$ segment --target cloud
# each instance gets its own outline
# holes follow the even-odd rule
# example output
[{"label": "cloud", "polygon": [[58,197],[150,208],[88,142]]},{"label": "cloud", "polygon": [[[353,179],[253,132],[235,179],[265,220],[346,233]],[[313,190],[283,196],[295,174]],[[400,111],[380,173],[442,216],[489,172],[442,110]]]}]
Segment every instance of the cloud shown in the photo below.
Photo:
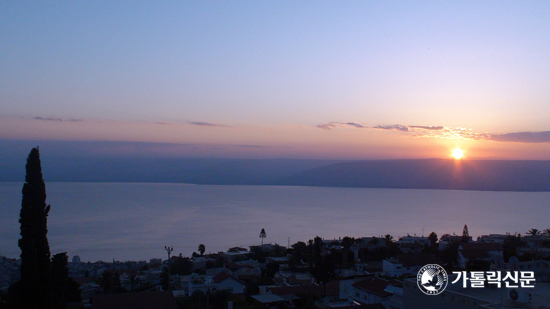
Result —
[{"label": "cloud", "polygon": [[268,146],[258,145],[246,145],[240,144],[242,145],[235,145],[235,147],[248,148],[265,148]]},{"label": "cloud", "polygon": [[64,119],[56,117],[49,117],[45,118],[45,117],[36,116],[31,119],[38,120],[48,121],[65,122],[63,121],[70,122],[82,122],[85,120],[81,119],[74,119],[76,118]]},{"label": "cloud", "polygon": [[63,120],[61,118],[53,117],[44,118],[44,117],[37,116],[37,117],[32,118],[36,120],[53,121],[57,121],[62,122]]},{"label": "cloud", "polygon": [[317,129],[318,128],[326,130],[331,130],[336,127],[334,124],[330,123],[326,124],[321,124],[317,125]]},{"label": "cloud", "polygon": [[168,125],[171,123],[160,121],[156,122],[155,123],[155,124],[164,125]]},{"label": "cloud", "polygon": [[359,128],[366,128],[366,126],[356,123],[352,122],[348,122],[346,123],[339,123],[341,124],[354,127]]},{"label": "cloud", "polygon": [[430,126],[418,125],[411,125],[407,126],[398,124],[390,125],[377,125],[370,127],[353,122],[328,122],[330,123],[316,125],[318,129],[331,130],[342,127],[346,127],[389,130],[395,130],[403,132],[402,134],[418,138],[436,138],[462,140],[486,140],[500,142],[533,143],[550,143],[550,131],[530,132],[517,132],[496,134],[485,132],[476,132],[471,129],[463,127]]},{"label": "cloud", "polygon": [[230,127],[230,126],[219,124],[210,123],[206,122],[198,121],[194,121],[192,122],[188,122],[188,124],[200,126],[215,127]]},{"label": "cloud", "polygon": [[545,143],[550,142],[550,131],[543,131],[539,132],[518,132],[499,134],[491,134],[485,139],[489,140],[501,142],[508,142],[531,143]]},{"label": "cloud", "polygon": [[440,126],[407,126],[410,128],[415,129],[432,130],[442,130],[446,127]]},{"label": "cloud", "polygon": [[392,130],[396,130],[406,132],[410,131],[408,127],[403,125],[396,124],[394,125],[376,125],[372,127],[376,129]]},{"label": "cloud", "polygon": [[327,130],[332,130],[333,128],[342,127],[346,127],[363,128],[367,128],[367,127],[358,123],[352,122],[344,122],[346,123],[340,122],[330,122],[326,124],[321,124],[317,125],[317,128],[319,128]]}]

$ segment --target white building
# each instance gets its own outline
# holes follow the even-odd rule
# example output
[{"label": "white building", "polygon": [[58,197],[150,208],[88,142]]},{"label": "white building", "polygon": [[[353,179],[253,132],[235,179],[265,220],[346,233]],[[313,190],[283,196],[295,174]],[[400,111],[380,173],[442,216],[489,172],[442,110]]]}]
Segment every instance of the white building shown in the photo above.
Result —
[{"label": "white building", "polygon": [[412,276],[416,275],[423,266],[427,264],[442,264],[442,262],[433,255],[421,254],[423,255],[415,254],[417,255],[409,254],[398,255],[397,258],[391,258],[383,260],[383,274],[387,276],[393,277],[408,276]]},{"label": "white building", "polygon": [[391,298],[394,294],[385,290],[390,285],[390,281],[373,276],[361,276],[352,278],[340,280],[340,292],[339,299],[352,299],[363,304],[378,304],[389,305],[391,301]]}]

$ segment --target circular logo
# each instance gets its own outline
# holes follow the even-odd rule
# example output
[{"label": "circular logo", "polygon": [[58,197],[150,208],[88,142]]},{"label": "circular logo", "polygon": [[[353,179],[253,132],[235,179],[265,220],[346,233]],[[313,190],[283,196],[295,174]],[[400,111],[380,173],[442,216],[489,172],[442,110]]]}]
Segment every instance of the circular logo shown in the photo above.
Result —
[{"label": "circular logo", "polygon": [[419,271],[417,275],[417,284],[420,290],[424,293],[428,295],[437,295],[443,292],[447,286],[448,282],[448,277],[446,272],[444,268],[439,265],[435,264],[429,264],[422,267]]}]

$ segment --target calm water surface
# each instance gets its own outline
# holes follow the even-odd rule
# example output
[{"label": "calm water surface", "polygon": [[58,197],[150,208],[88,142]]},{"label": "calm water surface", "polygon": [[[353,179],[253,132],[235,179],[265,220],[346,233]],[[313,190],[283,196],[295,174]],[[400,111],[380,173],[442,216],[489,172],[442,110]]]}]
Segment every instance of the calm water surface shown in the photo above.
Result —
[{"label": "calm water surface", "polygon": [[[52,205],[48,221],[48,237],[52,254],[66,251],[70,256],[79,254],[83,261],[107,260],[143,260],[165,256],[164,245],[174,246],[174,253],[189,256],[201,243],[205,244],[207,252],[217,252],[235,246],[248,246],[260,243],[259,232],[264,227],[267,234],[266,243],[276,243],[287,246],[289,236],[291,243],[310,240],[317,235],[324,238],[355,237],[391,234],[396,238],[408,234],[427,235],[434,230],[439,235],[446,233],[460,233],[466,223],[472,236],[493,233],[517,232],[524,233],[531,228],[550,229],[550,193],[456,191],[346,188],[289,187],[277,186],[229,186],[141,183],[47,183],[47,202]],[[0,183],[0,255],[17,258],[20,253],[17,243],[20,231],[18,221],[21,202],[22,183]]]}]

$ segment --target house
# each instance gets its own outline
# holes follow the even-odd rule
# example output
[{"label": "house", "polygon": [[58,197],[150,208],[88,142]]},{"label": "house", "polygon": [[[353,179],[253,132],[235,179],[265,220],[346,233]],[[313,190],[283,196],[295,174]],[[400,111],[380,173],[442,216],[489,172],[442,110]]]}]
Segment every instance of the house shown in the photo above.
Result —
[{"label": "house", "polygon": [[424,249],[424,245],[418,242],[413,242],[411,243],[403,243],[399,244],[399,246],[400,250],[404,253],[411,253],[418,254]]},{"label": "house", "polygon": [[359,242],[353,244],[350,248],[350,252],[352,252],[355,259],[361,261],[364,259],[365,253],[371,251],[385,249],[385,238],[374,237],[362,237]]},{"label": "house", "polygon": [[485,261],[490,263],[493,259],[498,257],[503,258],[503,246],[499,243],[461,243],[458,249],[458,266],[465,269],[467,264],[476,261]]},{"label": "house", "polygon": [[394,294],[385,290],[390,285],[390,281],[374,276],[358,276],[340,280],[340,299],[352,299],[363,304],[389,304]]},{"label": "house", "polygon": [[316,279],[308,272],[303,272],[297,273],[299,272],[282,271],[278,271],[274,276],[273,281],[278,285],[291,285],[306,286],[315,284]]},{"label": "house", "polygon": [[426,247],[431,247],[431,242],[429,238],[428,237],[418,236],[405,236],[400,238],[397,242],[397,243],[400,247],[401,251],[405,253],[419,253]]},{"label": "house", "polygon": [[193,269],[199,269],[206,268],[208,264],[208,262],[213,263],[215,262],[215,260],[211,258],[204,256],[203,256],[192,257],[191,261],[193,265]]},{"label": "house", "polygon": [[408,276],[412,276],[416,275],[423,266],[427,264],[442,264],[444,263],[434,255],[430,254],[402,254],[404,255],[399,255],[395,258],[391,258],[383,260],[383,275],[393,277]]},{"label": "house", "polygon": [[236,259],[242,259],[248,257],[249,253],[247,249],[239,247],[232,247],[234,248],[230,248],[227,252],[219,252],[220,256],[224,257],[227,261],[232,261]]},{"label": "house", "polygon": [[264,245],[259,245],[249,246],[250,250],[250,252],[256,251],[267,252],[274,252],[275,250],[275,246],[271,244],[262,244]]},{"label": "house", "polygon": [[[456,235],[444,234],[440,239],[438,249],[441,250],[445,249],[445,248],[449,243],[456,242],[461,242],[463,237],[460,235]],[[468,242],[472,242],[473,240],[471,236],[468,237]]]},{"label": "house", "polygon": [[482,235],[477,238],[477,242],[494,243],[499,243],[504,244],[505,240],[512,235],[508,234],[490,234],[488,235]]},{"label": "house", "polygon": [[262,270],[258,267],[248,266],[250,265],[229,264],[231,265],[227,265],[228,270],[230,270],[232,275],[237,279],[241,281],[246,283],[254,281],[259,279],[262,273]]},{"label": "house", "polygon": [[429,247],[431,246],[431,242],[429,238],[430,237],[418,236],[402,236],[397,242],[398,244],[411,243],[418,243],[422,245],[423,246],[425,245]]},{"label": "house", "polygon": [[194,291],[199,290],[205,292],[214,292],[218,290],[227,290],[234,294],[243,294],[245,289],[245,284],[239,280],[233,277],[229,272],[224,271],[211,278],[205,278],[198,283],[191,281],[188,282],[188,295],[192,295]]}]

